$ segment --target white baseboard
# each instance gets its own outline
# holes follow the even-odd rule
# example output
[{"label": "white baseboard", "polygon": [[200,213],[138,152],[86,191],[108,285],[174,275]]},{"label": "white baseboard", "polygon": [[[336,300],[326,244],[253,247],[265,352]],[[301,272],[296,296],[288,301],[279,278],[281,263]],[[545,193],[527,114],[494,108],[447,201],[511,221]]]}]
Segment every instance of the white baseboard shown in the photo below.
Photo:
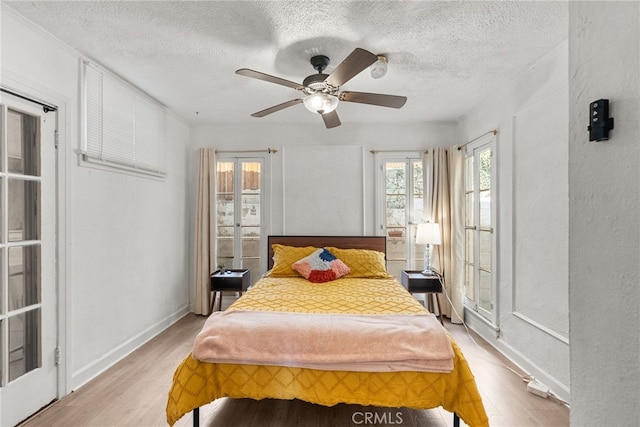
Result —
[{"label": "white baseboard", "polygon": [[81,387],[117,363],[144,344],[168,328],[189,313],[189,306],[186,304],[176,311],[135,336],[126,341],[126,342],[110,351],[98,359],[82,368],[72,373],[70,389],[69,392],[74,391]]},{"label": "white baseboard", "polygon": [[533,376],[549,388],[552,393],[560,399],[566,402],[570,402],[570,388],[566,385],[547,373],[525,355],[507,343],[500,339],[494,328],[480,318],[474,313],[465,309],[465,321],[470,328],[484,339],[488,343],[512,362],[521,370]]}]

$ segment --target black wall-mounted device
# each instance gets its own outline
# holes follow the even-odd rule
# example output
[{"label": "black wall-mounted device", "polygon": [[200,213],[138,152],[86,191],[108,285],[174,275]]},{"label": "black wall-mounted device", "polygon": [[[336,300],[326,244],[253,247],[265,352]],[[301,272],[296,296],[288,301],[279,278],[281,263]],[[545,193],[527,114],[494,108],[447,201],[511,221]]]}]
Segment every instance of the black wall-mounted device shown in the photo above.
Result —
[{"label": "black wall-mounted device", "polygon": [[589,111],[590,123],[588,127],[589,133],[589,141],[604,141],[609,139],[609,131],[614,128],[614,119],[609,117],[609,100],[605,99],[600,99],[591,103]]}]

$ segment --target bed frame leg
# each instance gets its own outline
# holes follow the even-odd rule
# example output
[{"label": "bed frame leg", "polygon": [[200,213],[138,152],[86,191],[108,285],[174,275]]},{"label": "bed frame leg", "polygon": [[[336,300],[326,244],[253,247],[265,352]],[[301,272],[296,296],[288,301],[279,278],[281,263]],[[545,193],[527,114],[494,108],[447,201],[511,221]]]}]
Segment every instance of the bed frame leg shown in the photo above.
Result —
[{"label": "bed frame leg", "polygon": [[199,427],[199,407],[193,409],[193,427]]},{"label": "bed frame leg", "polygon": [[453,427],[460,427],[460,419],[456,413],[454,413],[453,416]]}]

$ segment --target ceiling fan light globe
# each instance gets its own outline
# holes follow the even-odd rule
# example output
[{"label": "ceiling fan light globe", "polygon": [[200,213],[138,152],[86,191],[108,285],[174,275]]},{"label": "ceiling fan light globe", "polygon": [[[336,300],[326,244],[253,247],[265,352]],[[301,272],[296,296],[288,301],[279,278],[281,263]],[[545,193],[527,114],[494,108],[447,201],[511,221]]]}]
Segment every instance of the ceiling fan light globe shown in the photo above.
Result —
[{"label": "ceiling fan light globe", "polygon": [[310,111],[314,113],[321,114],[325,114],[333,111],[338,107],[339,100],[336,96],[325,93],[315,93],[305,97],[303,100],[305,107]]}]

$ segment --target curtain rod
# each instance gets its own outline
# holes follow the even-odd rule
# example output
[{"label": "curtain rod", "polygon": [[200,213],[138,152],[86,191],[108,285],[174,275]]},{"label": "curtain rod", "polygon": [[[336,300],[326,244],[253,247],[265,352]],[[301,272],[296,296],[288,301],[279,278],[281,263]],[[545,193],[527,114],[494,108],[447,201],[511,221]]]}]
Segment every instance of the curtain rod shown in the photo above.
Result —
[{"label": "curtain rod", "polygon": [[[371,155],[372,154],[381,153],[401,153],[417,151],[415,150],[370,150]],[[425,150],[424,153],[428,153],[428,150]]]},{"label": "curtain rod", "polygon": [[47,113],[50,111],[55,111],[58,109],[55,107],[47,104],[40,101],[20,94],[11,90],[5,89],[4,87],[0,87],[0,91],[9,94],[27,101],[35,103],[42,106],[45,113]]},{"label": "curtain rod", "polygon": [[270,154],[274,153],[275,154],[279,150],[268,148],[267,149],[259,150],[237,150],[229,151],[219,150],[215,150],[215,153],[255,153],[266,152]]},{"label": "curtain rod", "polygon": [[461,150],[464,147],[470,144],[487,135],[493,133],[491,134],[495,135],[497,134],[497,130],[494,129],[483,134],[478,137],[475,138],[468,142],[457,147],[457,150]]}]

